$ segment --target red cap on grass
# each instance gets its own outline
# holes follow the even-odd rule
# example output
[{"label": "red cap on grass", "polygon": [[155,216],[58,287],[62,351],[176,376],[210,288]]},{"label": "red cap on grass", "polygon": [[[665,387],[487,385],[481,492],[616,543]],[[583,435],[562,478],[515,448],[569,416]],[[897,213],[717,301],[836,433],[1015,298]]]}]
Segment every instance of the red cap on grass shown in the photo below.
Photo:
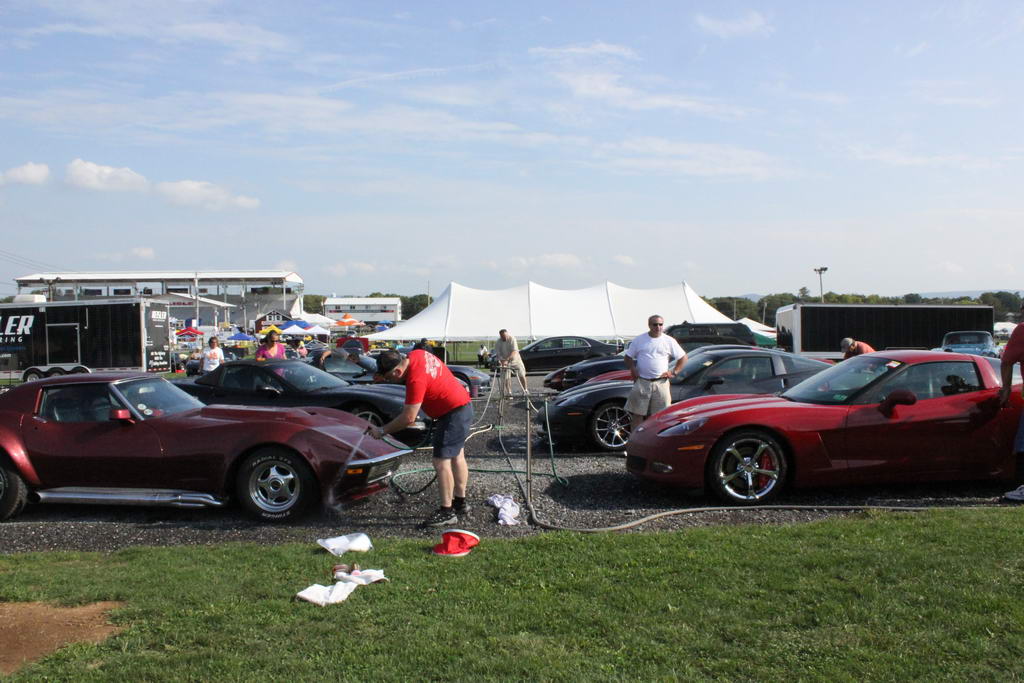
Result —
[{"label": "red cap on grass", "polygon": [[473,547],[477,546],[480,541],[479,536],[469,531],[458,529],[447,529],[442,532],[442,541],[433,547],[432,552],[437,555],[453,557],[461,557],[469,554]]}]

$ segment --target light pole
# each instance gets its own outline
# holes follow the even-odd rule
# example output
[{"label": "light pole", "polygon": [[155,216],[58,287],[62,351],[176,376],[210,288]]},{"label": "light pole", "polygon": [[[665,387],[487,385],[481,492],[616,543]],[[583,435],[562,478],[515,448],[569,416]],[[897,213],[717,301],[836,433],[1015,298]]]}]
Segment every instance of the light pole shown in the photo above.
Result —
[{"label": "light pole", "polygon": [[823,293],[823,286],[822,277],[823,273],[827,271],[828,267],[824,266],[812,269],[818,274],[819,278],[819,286],[820,302],[824,302]]}]

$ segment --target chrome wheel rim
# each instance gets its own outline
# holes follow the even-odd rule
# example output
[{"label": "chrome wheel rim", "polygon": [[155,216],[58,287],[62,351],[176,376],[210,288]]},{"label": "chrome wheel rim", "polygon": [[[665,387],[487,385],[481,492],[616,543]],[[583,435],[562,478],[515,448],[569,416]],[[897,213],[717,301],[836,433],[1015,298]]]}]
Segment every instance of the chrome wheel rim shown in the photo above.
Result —
[{"label": "chrome wheel rim", "polygon": [[282,460],[273,459],[260,463],[259,467],[251,473],[249,480],[248,489],[250,498],[257,507],[265,512],[276,513],[286,511],[295,505],[301,494],[301,485],[297,474],[289,464]]},{"label": "chrome wheel rim", "polygon": [[369,410],[365,410],[353,414],[375,426],[383,426],[383,421],[377,413]]},{"label": "chrome wheel rim", "polygon": [[630,415],[622,406],[607,406],[594,415],[594,433],[596,438],[604,447],[612,449],[622,449],[628,442],[630,431]]},{"label": "chrome wheel rim", "polygon": [[763,438],[749,437],[734,441],[727,446],[719,460],[715,474],[721,487],[730,497],[744,501],[756,501],[767,497],[779,484],[782,474],[783,456],[776,444]]}]

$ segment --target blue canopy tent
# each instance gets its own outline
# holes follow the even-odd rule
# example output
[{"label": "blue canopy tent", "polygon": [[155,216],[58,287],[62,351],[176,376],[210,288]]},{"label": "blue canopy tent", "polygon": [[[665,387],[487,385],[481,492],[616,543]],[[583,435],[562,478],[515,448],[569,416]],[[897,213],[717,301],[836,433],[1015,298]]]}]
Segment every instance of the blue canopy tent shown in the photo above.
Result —
[{"label": "blue canopy tent", "polygon": [[234,341],[255,341],[256,337],[248,335],[243,332],[239,332],[226,338],[229,340]]}]

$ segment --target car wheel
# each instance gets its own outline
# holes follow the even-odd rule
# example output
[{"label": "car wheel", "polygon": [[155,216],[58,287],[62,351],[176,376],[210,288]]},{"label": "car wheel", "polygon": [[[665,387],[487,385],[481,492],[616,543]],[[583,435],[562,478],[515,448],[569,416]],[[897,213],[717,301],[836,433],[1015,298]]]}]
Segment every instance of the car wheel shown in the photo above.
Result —
[{"label": "car wheel", "polygon": [[71,374],[85,374],[89,373],[89,369],[83,366],[79,366],[72,369]]},{"label": "car wheel", "polygon": [[728,434],[714,446],[707,468],[707,485],[725,502],[736,505],[752,505],[764,503],[776,497],[785,486],[788,464],[787,454],[775,437],[761,430],[747,430]]},{"label": "car wheel", "polygon": [[384,416],[377,410],[371,406],[366,404],[358,404],[347,409],[347,411],[356,416],[365,420],[371,424],[379,427],[385,424]]},{"label": "car wheel", "polygon": [[299,517],[319,496],[316,479],[307,463],[299,456],[284,449],[271,447],[258,450],[242,464],[237,477],[236,494],[246,512],[264,521],[285,522]]},{"label": "car wheel", "polygon": [[23,381],[26,382],[38,380],[44,376],[43,373],[37,370],[29,370],[24,373],[23,377]]},{"label": "car wheel", "polygon": [[65,375],[67,373],[61,368],[53,368],[46,372],[46,377],[50,377],[61,376]]},{"label": "car wheel", "polygon": [[22,511],[27,501],[27,488],[23,480],[17,472],[5,462],[0,461],[0,521],[4,521],[14,517]]},{"label": "car wheel", "polygon": [[626,411],[623,403],[613,402],[608,402],[598,406],[591,415],[589,422],[591,440],[599,449],[609,451],[621,451],[627,446],[631,425],[630,414]]}]

